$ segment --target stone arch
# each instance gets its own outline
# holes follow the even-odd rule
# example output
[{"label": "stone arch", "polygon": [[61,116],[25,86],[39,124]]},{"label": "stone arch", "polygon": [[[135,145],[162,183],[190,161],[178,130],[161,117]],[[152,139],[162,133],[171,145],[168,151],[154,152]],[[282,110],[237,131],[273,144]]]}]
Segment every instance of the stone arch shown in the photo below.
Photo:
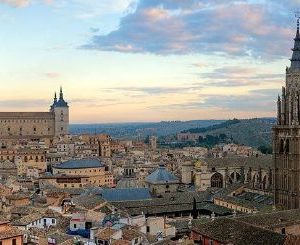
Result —
[{"label": "stone arch", "polygon": [[223,178],[222,174],[221,174],[217,172],[215,173],[211,176],[211,187],[214,187],[223,188]]},{"label": "stone arch", "polygon": [[257,187],[258,183],[258,177],[259,179],[258,173],[254,173],[254,174],[252,178],[252,185],[253,189],[255,187]]},{"label": "stone arch", "polygon": [[267,189],[267,184],[268,186],[267,179],[267,175],[264,175],[262,179],[262,189],[265,190]]},{"label": "stone arch", "polygon": [[252,171],[251,167],[250,167],[247,173],[247,177],[246,178],[247,182],[251,182],[251,177]]},{"label": "stone arch", "polygon": [[230,178],[229,182],[232,184],[233,183],[240,182],[241,180],[241,174],[237,172],[233,172],[230,174]]}]

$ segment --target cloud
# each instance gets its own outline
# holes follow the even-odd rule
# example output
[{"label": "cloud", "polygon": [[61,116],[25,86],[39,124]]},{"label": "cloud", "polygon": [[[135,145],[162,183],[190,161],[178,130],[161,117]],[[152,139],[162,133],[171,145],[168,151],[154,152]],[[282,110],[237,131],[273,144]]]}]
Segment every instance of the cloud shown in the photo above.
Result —
[{"label": "cloud", "polygon": [[8,99],[6,100],[0,100],[0,108],[39,108],[46,105],[50,105],[50,101],[49,100],[41,99]]},{"label": "cloud", "polygon": [[51,72],[47,72],[49,73],[45,73],[44,76],[50,79],[55,79],[60,77],[60,74],[59,73]]},{"label": "cloud", "polygon": [[108,51],[150,53],[166,55],[173,54],[205,53],[214,54],[223,53],[228,55],[237,56],[251,56],[267,58],[274,58],[286,56],[290,46],[292,37],[294,32],[291,28],[290,20],[283,11],[276,11],[283,9],[287,10],[282,3],[277,2],[271,3],[248,1],[204,1],[188,0],[184,1],[174,0],[141,0],[137,6],[136,11],[127,15],[122,18],[118,29],[106,35],[94,35],[88,44],[83,45],[82,48]]},{"label": "cloud", "polygon": [[194,99],[188,102],[182,103],[177,103],[169,104],[168,106],[164,105],[157,105],[149,107],[149,109],[158,110],[197,110],[202,109],[206,110],[210,109],[217,110],[232,112],[271,112],[275,111],[277,95],[280,91],[275,89],[262,89],[258,90],[250,90],[248,94],[240,95],[227,95],[205,94],[201,94],[198,99]]},{"label": "cloud", "polygon": [[28,6],[31,2],[30,0],[0,0],[0,4],[4,4],[14,7],[24,7]]},{"label": "cloud", "polygon": [[191,85],[193,86],[179,87],[161,87],[157,86],[147,87],[119,87],[103,89],[109,92],[113,91],[122,92],[127,95],[129,95],[133,93],[142,94],[153,95],[157,95],[176,94],[181,94],[185,92],[191,92],[197,90],[198,90],[202,87],[199,85]]},{"label": "cloud", "polygon": [[206,86],[221,87],[233,87],[250,86],[263,84],[270,83],[277,83],[281,82],[284,78],[284,74],[274,73],[269,73],[262,71],[257,67],[253,68],[240,66],[225,66],[227,67],[217,68],[210,72],[206,72],[200,73],[200,78],[205,80]]}]

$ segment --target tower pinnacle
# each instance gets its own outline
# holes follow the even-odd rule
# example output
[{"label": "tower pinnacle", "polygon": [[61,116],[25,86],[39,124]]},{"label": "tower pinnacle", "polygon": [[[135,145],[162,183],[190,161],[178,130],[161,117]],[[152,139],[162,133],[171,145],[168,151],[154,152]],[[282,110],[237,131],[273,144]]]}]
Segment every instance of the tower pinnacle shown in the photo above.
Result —
[{"label": "tower pinnacle", "polygon": [[60,86],[60,94],[59,99],[63,99],[63,97],[62,86]]},{"label": "tower pinnacle", "polygon": [[292,50],[293,52],[291,60],[291,68],[292,70],[296,69],[300,69],[300,35],[299,31],[300,21],[300,11],[296,11],[298,12],[295,12],[295,16],[297,20],[297,26],[296,37],[294,39],[294,48]]},{"label": "tower pinnacle", "polygon": [[57,96],[55,91],[54,97],[54,101],[56,104],[57,100]]},{"label": "tower pinnacle", "polygon": [[299,37],[299,25],[300,15],[300,11],[299,10],[295,12],[295,16],[297,20],[297,30],[296,37]]}]

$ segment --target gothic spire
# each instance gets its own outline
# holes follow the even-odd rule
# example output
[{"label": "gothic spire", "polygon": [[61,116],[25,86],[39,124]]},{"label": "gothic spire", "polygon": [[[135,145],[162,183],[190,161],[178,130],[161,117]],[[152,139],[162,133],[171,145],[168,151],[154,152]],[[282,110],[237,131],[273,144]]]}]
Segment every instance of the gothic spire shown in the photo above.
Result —
[{"label": "gothic spire", "polygon": [[296,37],[294,39],[294,48],[292,50],[293,52],[291,60],[291,69],[300,69],[300,41],[299,26],[300,14],[296,14],[297,22],[297,26]]}]

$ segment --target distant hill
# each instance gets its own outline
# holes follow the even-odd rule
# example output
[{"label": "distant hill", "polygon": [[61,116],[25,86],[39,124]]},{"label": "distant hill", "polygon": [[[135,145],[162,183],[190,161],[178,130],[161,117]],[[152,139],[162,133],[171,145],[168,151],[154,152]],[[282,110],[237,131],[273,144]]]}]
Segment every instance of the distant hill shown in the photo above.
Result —
[{"label": "distant hill", "polygon": [[238,120],[236,119],[227,121],[220,124],[211,126],[204,128],[192,128],[183,132],[201,133],[203,136],[210,135],[216,136],[224,133],[227,137],[232,138],[234,142],[247,145],[254,147],[265,146],[271,146],[271,134],[272,134],[271,130],[272,126],[276,123],[276,118],[256,118],[254,119],[246,119]]},{"label": "distant hill", "polygon": [[193,128],[204,128],[210,126],[219,124],[224,122],[227,120],[193,120],[191,121],[166,121],[158,122],[136,123],[117,123],[95,124],[70,124],[70,130],[71,134],[81,134],[85,133],[94,134],[105,133],[110,135],[115,138],[125,138],[132,139],[139,138],[143,139],[150,135],[160,136],[175,135],[181,131]]}]

